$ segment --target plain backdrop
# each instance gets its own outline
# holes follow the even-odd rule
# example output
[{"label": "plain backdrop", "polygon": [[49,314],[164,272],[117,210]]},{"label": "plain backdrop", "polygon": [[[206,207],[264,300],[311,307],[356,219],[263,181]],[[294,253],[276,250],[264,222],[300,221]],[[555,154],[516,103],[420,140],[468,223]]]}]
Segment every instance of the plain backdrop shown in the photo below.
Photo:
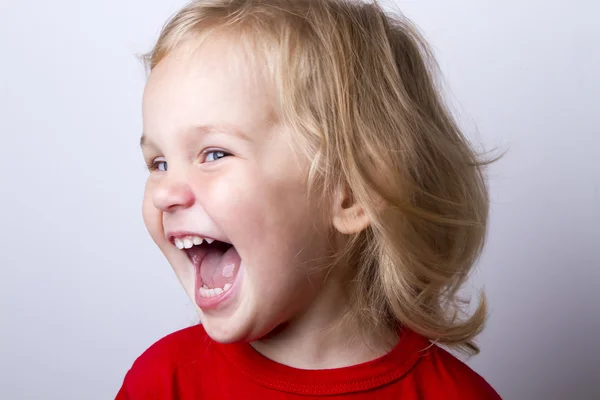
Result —
[{"label": "plain backdrop", "polygon": [[[1,180],[0,257],[0,399],[100,400],[113,398],[127,370],[138,355],[160,337],[195,322],[193,309],[171,270],[146,233],[140,207],[146,172],[138,146],[141,129],[140,103],[146,74],[136,55],[149,50],[165,20],[185,3],[180,0],[38,0],[18,1],[0,0],[0,176]],[[439,1],[398,1],[400,8],[419,25],[437,54],[458,117],[469,136],[490,148],[509,150],[505,157],[489,169],[492,205],[488,244],[471,283],[473,288],[486,287],[491,309],[489,324],[479,340],[483,353],[467,362],[507,399],[600,399],[600,294],[600,44],[599,3],[594,1]]]}]

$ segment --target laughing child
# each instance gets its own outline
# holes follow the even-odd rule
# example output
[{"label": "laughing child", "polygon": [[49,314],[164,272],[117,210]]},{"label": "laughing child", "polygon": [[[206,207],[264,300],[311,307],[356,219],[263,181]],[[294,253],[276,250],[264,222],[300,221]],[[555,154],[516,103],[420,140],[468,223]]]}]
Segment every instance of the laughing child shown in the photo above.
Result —
[{"label": "laughing child", "polygon": [[482,329],[486,315],[484,297],[473,314],[462,314],[457,294],[483,247],[488,213],[488,196],[480,160],[454,122],[435,85],[435,64],[424,41],[406,19],[388,14],[378,4],[337,0],[194,0],[168,22],[147,59],[150,72],[144,94],[142,150],[150,172],[143,202],[143,216],[150,235],[165,256],[198,311],[202,324],[172,334],[155,343],[134,362],[117,396],[117,400],[268,399],[430,399],[463,400],[500,399],[485,380],[440,346],[477,354],[473,339]]}]

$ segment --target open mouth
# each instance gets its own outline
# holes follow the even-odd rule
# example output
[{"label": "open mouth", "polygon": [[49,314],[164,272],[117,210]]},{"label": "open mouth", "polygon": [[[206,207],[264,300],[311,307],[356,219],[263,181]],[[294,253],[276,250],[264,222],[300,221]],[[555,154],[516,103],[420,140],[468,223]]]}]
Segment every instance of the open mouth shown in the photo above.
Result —
[{"label": "open mouth", "polygon": [[217,297],[230,290],[234,282],[241,262],[240,257],[235,248],[232,244],[214,239],[197,236],[187,236],[180,238],[174,238],[173,241],[176,247],[185,252],[196,270],[196,288],[197,294],[202,298],[212,298]]}]

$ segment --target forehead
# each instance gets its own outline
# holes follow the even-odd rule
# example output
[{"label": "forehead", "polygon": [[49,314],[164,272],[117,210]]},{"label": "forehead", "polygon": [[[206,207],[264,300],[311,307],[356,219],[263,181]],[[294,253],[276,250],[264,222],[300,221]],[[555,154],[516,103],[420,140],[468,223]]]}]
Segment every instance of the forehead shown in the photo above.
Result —
[{"label": "forehead", "polygon": [[170,52],[151,72],[144,92],[143,107],[144,131],[149,136],[188,129],[192,126],[207,125],[229,125],[247,129],[274,119],[274,99],[272,86],[248,48],[232,38],[222,35],[211,35],[200,43],[189,41],[183,43]]}]

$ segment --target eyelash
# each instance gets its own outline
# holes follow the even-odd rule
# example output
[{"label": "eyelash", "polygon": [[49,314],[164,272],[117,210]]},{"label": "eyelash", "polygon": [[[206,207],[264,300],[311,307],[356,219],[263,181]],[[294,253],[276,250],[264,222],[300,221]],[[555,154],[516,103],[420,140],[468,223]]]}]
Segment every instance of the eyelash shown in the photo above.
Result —
[{"label": "eyelash", "polygon": [[[217,161],[222,158],[226,158],[232,154],[222,150],[214,150],[210,149],[203,152],[201,153],[204,157],[205,162],[207,162],[206,159],[209,154],[216,153],[221,153],[223,156],[213,161],[207,161],[209,162],[213,162]],[[166,160],[162,160],[158,161],[153,160],[150,162],[146,163],[148,170],[152,172],[158,170],[158,165],[161,163],[167,163]]]},{"label": "eyelash", "polygon": [[146,164],[149,171],[152,172],[158,170],[158,164],[162,163],[166,163],[166,161],[162,160],[160,161],[155,161],[147,162]]}]

